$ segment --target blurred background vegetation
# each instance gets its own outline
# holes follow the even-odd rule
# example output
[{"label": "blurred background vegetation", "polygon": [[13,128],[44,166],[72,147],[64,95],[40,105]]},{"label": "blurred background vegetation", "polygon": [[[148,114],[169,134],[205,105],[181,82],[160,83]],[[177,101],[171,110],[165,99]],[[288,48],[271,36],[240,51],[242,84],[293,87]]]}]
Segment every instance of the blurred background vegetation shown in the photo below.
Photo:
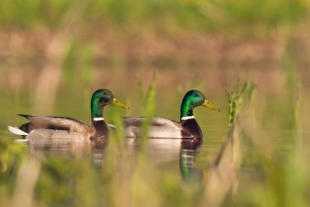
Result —
[{"label": "blurred background vegetation", "polygon": [[[297,75],[308,86],[306,78],[310,75],[306,67],[309,63],[309,2],[305,0],[294,0],[272,1],[262,0],[246,1],[242,0],[226,1],[189,1],[185,0],[136,2],[132,0],[110,1],[106,0],[92,1],[65,1],[61,0],[41,1],[36,0],[22,1],[5,1],[0,2],[0,66],[2,75],[0,79],[0,90],[14,92],[18,90],[32,90],[37,104],[38,112],[45,112],[38,106],[44,103],[47,112],[51,112],[54,104],[50,104],[57,95],[60,88],[79,88],[89,94],[95,89],[103,85],[125,93],[123,85],[130,86],[135,85],[135,75],[139,73],[144,81],[149,82],[154,70],[160,73],[158,88],[174,87],[183,92],[191,83],[201,81],[206,88],[214,87],[212,91],[225,89],[237,74],[251,76],[263,84],[259,85],[267,90],[272,87],[279,91],[282,86],[269,86],[283,81],[283,73],[287,68],[298,71]],[[268,82],[267,78],[276,79]],[[39,96],[49,101],[40,100]],[[50,98],[43,94],[50,94]],[[189,74],[188,70],[195,71]],[[42,92],[37,88],[42,88]]]},{"label": "blurred background vegetation", "polygon": [[[61,82],[65,81],[69,85],[79,81],[83,87],[88,82],[106,82],[123,72],[128,79],[134,79],[131,75],[140,70],[176,70],[180,72],[189,68],[229,70],[247,69],[251,68],[263,70],[281,67],[286,63],[287,53],[294,54],[294,61],[297,69],[302,69],[308,64],[310,43],[308,38],[309,24],[309,2],[305,0],[294,1],[290,0],[276,1],[259,0],[249,1],[240,0],[228,1],[188,1],[184,0],[162,1],[148,1],[138,2],[130,0],[112,1],[65,1],[61,0],[53,1],[8,1],[4,0],[0,4],[0,34],[1,44],[0,57],[1,69],[4,74],[1,79],[1,88],[11,87],[16,88],[33,87],[37,82],[38,73],[54,55],[58,60],[62,71],[60,76]],[[52,56],[49,51],[53,40],[62,45]]]},{"label": "blurred background vegetation", "polygon": [[[303,159],[309,155],[306,138],[309,134],[309,110],[305,103],[309,102],[310,66],[310,2],[306,0],[233,0],[229,1],[219,0],[173,0],[169,1],[157,0],[142,1],[126,0],[26,0],[1,0],[0,5],[0,83],[1,104],[0,136],[8,137],[7,125],[17,125],[23,123],[22,119],[13,114],[20,113],[69,116],[89,121],[89,100],[93,91],[99,88],[110,88],[119,100],[131,106],[132,110],[117,112],[117,116],[130,115],[139,116],[144,114],[142,99],[155,71],[157,77],[155,89],[155,115],[178,120],[179,102],[187,90],[193,88],[202,90],[212,102],[221,108],[223,113],[205,118],[204,111],[197,109],[197,117],[205,134],[212,135],[215,141],[208,139],[204,142],[205,148],[198,154],[198,167],[204,166],[216,156],[227,130],[227,116],[228,106],[225,89],[229,91],[236,83],[237,78],[250,80],[252,88],[251,95],[243,100],[248,109],[241,111],[244,116],[242,136],[247,147],[242,147],[246,159],[241,161],[242,170],[246,171],[241,177],[240,191],[234,196],[227,196],[220,200],[224,206],[230,206],[232,199],[237,206],[288,206],[292,203],[307,207],[309,190],[309,179],[305,175],[310,169]],[[23,172],[28,172],[27,165],[31,166],[35,188],[31,189],[31,179],[26,197],[35,199],[27,206],[95,206],[102,205],[113,206],[144,205],[183,206],[203,205],[205,188],[204,183],[196,184],[183,183],[181,178],[175,176],[175,171],[165,169],[162,176],[155,167],[145,163],[136,165],[131,158],[119,156],[116,140],[112,139],[103,170],[89,168],[89,163],[77,160],[56,159],[31,161],[28,148],[13,143],[11,139],[0,139],[0,204],[18,206],[18,184]],[[208,168],[203,174],[212,175]],[[35,177],[40,170],[40,177]],[[46,189],[53,191],[50,195]]]}]

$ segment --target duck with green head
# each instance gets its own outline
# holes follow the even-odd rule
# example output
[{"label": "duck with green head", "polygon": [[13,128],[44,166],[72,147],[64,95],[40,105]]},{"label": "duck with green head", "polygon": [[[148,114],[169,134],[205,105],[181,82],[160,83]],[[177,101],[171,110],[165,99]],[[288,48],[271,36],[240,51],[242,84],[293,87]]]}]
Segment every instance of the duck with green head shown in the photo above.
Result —
[{"label": "duck with green head", "polygon": [[[220,111],[219,109],[209,102],[201,92],[197,90],[189,90],[185,95],[182,101],[180,111],[180,122],[158,117],[153,118],[151,125],[149,128],[149,137],[164,138],[197,138],[195,139],[203,138],[202,132],[194,116],[193,111],[195,107],[202,106],[206,107],[211,109]],[[124,118],[125,126],[125,133],[127,137],[138,137],[142,134],[140,134],[141,127],[144,121],[144,118],[135,118],[130,117]]]},{"label": "duck with green head", "polygon": [[91,100],[91,113],[92,125],[89,125],[80,120],[74,119],[74,118],[54,116],[35,116],[20,114],[19,115],[28,119],[30,122],[22,125],[21,127],[13,127],[9,126],[9,130],[13,133],[19,135],[26,135],[29,141],[31,137],[36,139],[49,138],[49,139],[56,138],[61,138],[66,135],[70,137],[97,138],[107,138],[109,134],[108,128],[104,120],[103,115],[103,110],[106,105],[114,105],[123,108],[130,109],[115,98],[111,91],[107,89],[97,89],[93,94]]}]

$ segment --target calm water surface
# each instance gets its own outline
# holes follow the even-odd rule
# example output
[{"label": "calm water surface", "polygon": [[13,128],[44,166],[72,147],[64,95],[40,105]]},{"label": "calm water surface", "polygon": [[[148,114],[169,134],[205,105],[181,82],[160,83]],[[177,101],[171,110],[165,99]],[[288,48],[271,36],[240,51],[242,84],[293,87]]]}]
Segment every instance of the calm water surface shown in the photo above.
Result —
[{"label": "calm water surface", "polygon": [[[185,162],[189,168],[202,171],[208,168],[217,156],[229,130],[227,123],[220,118],[216,118],[217,114],[207,111],[205,113],[210,116],[197,118],[203,131],[204,139],[198,141],[188,140],[183,141],[179,139],[159,139],[153,138],[148,140],[147,147],[147,155],[149,162],[158,167],[164,166],[170,164],[174,165],[176,174],[182,175],[182,169],[180,165]],[[100,165],[104,164],[105,150],[108,145],[114,145],[117,149],[118,145],[113,139],[116,139],[112,131],[111,134],[111,138],[99,144],[91,142],[86,143],[52,144],[48,143],[44,144],[19,143],[29,148],[32,153],[42,153],[48,156],[72,157],[76,159],[81,156],[89,156],[89,159]],[[268,135],[271,142],[266,144],[275,145],[283,153],[287,152],[288,153],[295,149],[294,141],[292,143],[292,131],[284,129],[274,129],[269,131]],[[130,138],[125,138],[126,148],[133,160],[139,154],[140,144],[141,146],[140,139]],[[253,152],[256,150],[260,150],[260,148],[256,148],[254,145],[248,144],[244,137],[241,136],[241,145],[249,150],[249,147]],[[4,138],[8,138],[13,140],[20,137],[13,135],[6,131],[6,126],[2,126],[2,132],[1,136]],[[205,124],[211,120],[213,121],[209,124]],[[242,180],[242,173],[239,178]],[[242,166],[246,168],[248,166]]]}]

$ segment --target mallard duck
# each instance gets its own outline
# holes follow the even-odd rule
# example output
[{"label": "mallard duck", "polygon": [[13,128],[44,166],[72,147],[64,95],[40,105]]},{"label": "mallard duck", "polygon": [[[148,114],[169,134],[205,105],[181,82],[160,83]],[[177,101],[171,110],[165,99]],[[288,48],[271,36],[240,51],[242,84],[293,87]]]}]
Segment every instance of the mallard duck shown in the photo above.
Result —
[{"label": "mallard duck", "polygon": [[[217,107],[210,103],[200,91],[196,90],[189,90],[185,95],[182,101],[180,111],[180,122],[175,121],[164,118],[156,117],[152,118],[151,126],[149,128],[148,137],[165,138],[197,138],[195,139],[203,138],[202,132],[194,116],[193,112],[194,108],[200,106],[204,106],[211,109],[220,111]],[[145,118],[141,117],[124,117],[125,127],[125,135],[128,137],[139,137],[141,134],[140,130]]]},{"label": "mallard duck", "polygon": [[71,139],[98,138],[104,138],[108,137],[109,133],[108,128],[104,120],[103,115],[103,108],[107,105],[111,104],[120,107],[130,109],[128,107],[116,99],[110,90],[106,89],[99,89],[93,93],[91,100],[91,112],[92,124],[91,126],[83,122],[83,121],[72,118],[65,117],[51,116],[34,116],[22,114],[17,115],[27,118],[30,122],[22,125],[21,127],[13,127],[9,126],[9,130],[13,133],[19,135],[26,135],[29,140],[44,141],[44,139],[49,139],[54,140],[66,138]]}]

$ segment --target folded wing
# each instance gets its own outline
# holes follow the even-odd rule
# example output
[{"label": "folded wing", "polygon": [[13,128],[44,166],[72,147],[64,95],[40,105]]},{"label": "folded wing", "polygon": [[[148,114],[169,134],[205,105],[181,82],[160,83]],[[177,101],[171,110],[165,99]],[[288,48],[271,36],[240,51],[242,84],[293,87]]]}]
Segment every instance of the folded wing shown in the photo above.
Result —
[{"label": "folded wing", "polygon": [[34,129],[47,129],[60,130],[64,130],[70,132],[75,132],[87,135],[87,134],[95,132],[94,131],[94,129],[80,120],[75,119],[73,118],[63,117],[43,116],[35,116],[19,114],[21,116],[27,118],[30,122],[31,123],[24,124],[21,128],[22,130],[27,132],[28,133]]},{"label": "folded wing", "polygon": [[[155,117],[153,118],[152,119],[151,124],[149,127],[148,135],[149,137],[158,138],[182,138],[181,133],[182,129],[180,124],[179,123],[172,120],[167,119],[163,118]],[[142,136],[141,131],[143,124],[146,120],[145,118],[141,117],[136,118],[130,117],[128,118],[124,118],[125,128],[125,135],[128,137],[138,137]]]}]

